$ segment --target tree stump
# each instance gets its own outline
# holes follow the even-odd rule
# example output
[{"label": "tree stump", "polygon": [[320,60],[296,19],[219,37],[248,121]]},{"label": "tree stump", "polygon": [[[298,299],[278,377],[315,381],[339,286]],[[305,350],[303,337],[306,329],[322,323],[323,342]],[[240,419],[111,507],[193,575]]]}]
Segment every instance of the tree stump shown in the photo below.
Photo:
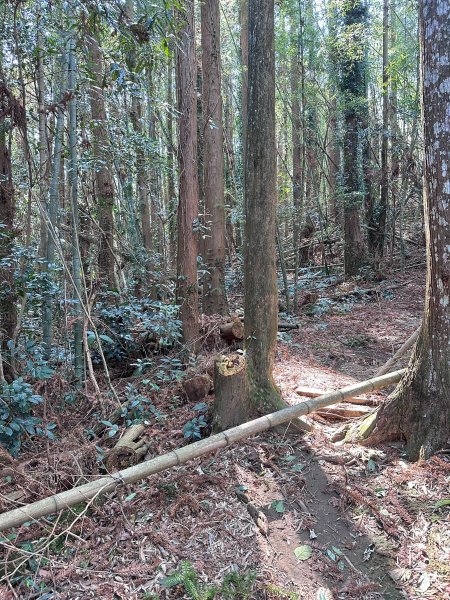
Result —
[{"label": "tree stump", "polygon": [[225,324],[220,327],[220,331],[221,337],[225,340],[230,343],[237,340],[239,341],[243,340],[244,336],[244,325],[240,318],[238,317],[231,322]]},{"label": "tree stump", "polygon": [[145,443],[145,439],[137,439],[141,436],[145,429],[144,425],[140,424],[136,424],[127,429],[124,434],[114,447],[105,453],[104,462],[108,472],[114,472],[137,464],[142,457],[147,453],[148,447]]},{"label": "tree stump", "polygon": [[195,375],[188,379],[183,382],[183,388],[190,402],[197,402],[203,399],[208,395],[211,390],[213,385],[211,377],[207,373],[200,375]]},{"label": "tree stump", "polygon": [[243,355],[236,353],[228,355],[221,355],[216,358],[215,363],[214,379],[215,399],[213,407],[213,427],[216,432],[230,428],[247,421],[249,417],[248,410],[248,394],[247,363]]}]

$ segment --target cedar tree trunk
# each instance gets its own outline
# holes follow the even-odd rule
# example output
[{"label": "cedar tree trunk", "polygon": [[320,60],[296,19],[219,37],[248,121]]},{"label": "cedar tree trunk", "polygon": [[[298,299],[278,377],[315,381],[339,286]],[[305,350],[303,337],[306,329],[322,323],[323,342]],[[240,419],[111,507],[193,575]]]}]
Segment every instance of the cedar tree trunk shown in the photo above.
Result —
[{"label": "cedar tree trunk", "polygon": [[422,329],[405,377],[380,411],[366,443],[376,443],[383,440],[401,437],[406,439],[408,456],[412,459],[428,458],[433,452],[446,444],[450,430],[450,208],[450,170],[448,166],[448,150],[450,146],[450,68],[448,57],[450,42],[450,18],[447,0],[420,0],[420,22],[423,137],[425,144],[424,177],[424,207],[427,254],[427,273],[425,305]]},{"label": "cedar tree trunk", "polygon": [[281,405],[281,399],[273,381],[272,374],[276,346],[278,303],[276,268],[276,152],[275,129],[275,72],[274,49],[274,0],[249,0],[249,54],[245,186],[246,209],[244,269],[245,289],[245,343],[247,353],[251,403],[254,409],[267,411]]}]

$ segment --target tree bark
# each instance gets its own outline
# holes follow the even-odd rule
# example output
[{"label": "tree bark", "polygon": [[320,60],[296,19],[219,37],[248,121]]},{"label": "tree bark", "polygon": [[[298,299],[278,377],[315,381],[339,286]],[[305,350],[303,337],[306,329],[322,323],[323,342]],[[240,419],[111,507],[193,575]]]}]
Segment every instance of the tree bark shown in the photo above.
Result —
[{"label": "tree bark", "polygon": [[251,401],[253,410],[266,411],[281,404],[281,399],[273,380],[272,373],[276,347],[278,302],[276,268],[276,152],[275,129],[275,71],[274,48],[274,0],[249,0],[249,54],[246,152],[245,203],[246,218],[244,263],[245,311],[245,341],[247,354]]},{"label": "tree bark", "polygon": [[[3,356],[3,369],[5,379],[9,381],[15,376],[11,364],[8,360],[9,352],[8,342],[13,338],[17,320],[16,297],[14,278],[14,265],[7,266],[7,261],[11,256],[15,234],[14,230],[15,200],[14,188],[12,178],[12,167],[7,138],[5,130],[0,130],[0,222],[2,226],[0,230],[0,261],[6,260],[5,265],[0,268],[0,284],[1,288],[0,299],[0,320],[1,352]],[[1,107],[3,99],[0,95]]]},{"label": "tree bark", "polygon": [[248,388],[247,365],[244,355],[238,354],[232,354],[224,356],[218,356],[215,361],[214,380],[215,399],[213,408],[214,418],[213,426],[215,431],[222,431],[246,421],[249,416],[249,408],[247,400],[249,392]]},{"label": "tree bark", "polygon": [[197,116],[196,79],[197,73],[195,47],[194,0],[185,0],[185,10],[179,10],[177,14],[180,36],[177,48],[177,101],[179,114],[178,129],[179,142],[178,153],[179,180],[178,233],[177,275],[177,299],[180,309],[184,341],[191,351],[196,352],[198,348],[198,338],[199,328],[198,305],[197,260],[198,249],[197,232],[193,229],[198,219],[198,200],[199,196],[197,162]]},{"label": "tree bark", "polygon": [[203,161],[206,237],[204,243],[204,252],[207,268],[207,272],[204,278],[203,297],[203,308],[205,315],[218,314],[223,315],[227,313],[227,301],[225,289],[225,220],[223,134],[221,84],[220,23],[219,0],[204,0],[201,5],[201,28],[203,79],[203,115],[204,127],[203,134],[204,150]]},{"label": "tree bark", "polygon": [[[343,168],[344,232],[344,266],[346,275],[356,275],[361,267],[365,264],[365,247],[360,222],[360,212],[363,196],[359,183],[359,174],[361,170],[359,166],[360,103],[365,101],[364,52],[363,32],[361,30],[358,42],[360,54],[349,53],[342,59],[340,84],[345,103],[344,118]],[[352,32],[356,26],[363,26],[366,16],[366,9],[361,0],[357,0],[346,8],[344,15],[344,29]]]},{"label": "tree bark", "polygon": [[87,31],[86,42],[89,53],[89,64],[91,76],[90,103],[93,128],[92,141],[95,169],[94,179],[100,232],[98,260],[99,279],[111,289],[115,288],[115,264],[113,248],[114,242],[114,219],[113,215],[114,201],[114,185],[109,156],[109,138],[107,128],[107,121],[103,85],[103,58],[99,43],[93,31]]},{"label": "tree bark", "polygon": [[448,60],[448,50],[450,42],[450,21],[447,0],[420,0],[420,30],[423,134],[425,145],[423,190],[427,257],[427,274],[424,315],[421,331],[406,373],[400,384],[379,412],[366,442],[372,444],[388,439],[402,437],[406,439],[407,453],[410,459],[428,458],[432,453],[446,444],[450,429],[450,208],[450,171],[447,166],[448,150],[450,146],[450,114],[448,110],[450,103],[450,68]]}]

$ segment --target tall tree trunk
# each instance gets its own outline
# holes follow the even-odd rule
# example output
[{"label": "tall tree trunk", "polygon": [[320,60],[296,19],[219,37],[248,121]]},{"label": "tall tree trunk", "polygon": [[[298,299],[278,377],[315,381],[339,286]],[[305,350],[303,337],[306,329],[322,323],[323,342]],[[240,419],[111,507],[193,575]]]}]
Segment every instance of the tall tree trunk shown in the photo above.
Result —
[{"label": "tall tree trunk", "polygon": [[[64,96],[66,84],[67,68],[65,54],[60,62],[61,76],[60,74],[60,81],[55,98],[55,103],[57,107],[56,128],[55,128],[52,170],[49,192],[48,212],[46,220],[46,226],[48,230],[46,237],[46,269],[50,271],[55,262],[58,219],[61,166],[62,145],[64,132],[64,109],[60,102]],[[43,337],[44,355],[47,360],[50,358],[52,343],[53,331],[53,297],[45,294],[43,304]]]},{"label": "tall tree trunk", "polygon": [[[292,157],[293,179],[292,183],[293,187],[293,240],[294,262],[294,286],[293,307],[294,315],[298,309],[298,291],[299,257],[300,231],[302,211],[303,195],[302,147],[301,140],[301,127],[302,123],[300,103],[300,66],[299,62],[300,58],[296,51],[291,60],[291,84],[292,106]],[[299,45],[303,43],[302,38],[302,33],[299,31]],[[302,29],[302,23],[298,26]]]},{"label": "tall tree trunk", "polygon": [[179,26],[179,42],[177,48],[177,102],[179,115],[178,126],[178,136],[179,142],[178,151],[179,185],[177,276],[177,301],[180,306],[180,313],[182,324],[184,342],[194,353],[198,348],[199,319],[198,306],[197,256],[198,243],[195,225],[198,221],[198,200],[199,196],[197,158],[197,109],[196,86],[197,69],[195,47],[194,0],[185,0],[185,10],[179,10],[177,14]]},{"label": "tall tree trunk", "polygon": [[376,214],[372,214],[369,224],[369,249],[373,252],[375,264],[378,264],[383,256],[389,191],[389,173],[388,156],[389,134],[389,66],[388,61],[389,39],[389,0],[383,0],[383,34],[382,43],[383,47],[382,58],[383,63],[382,84],[382,128],[381,151],[381,167],[380,196],[378,206],[376,206]]},{"label": "tall tree trunk", "polygon": [[[14,376],[12,366],[8,359],[9,353],[9,343],[13,338],[17,321],[16,298],[14,279],[14,265],[9,266],[8,261],[11,257],[15,234],[14,230],[15,202],[14,188],[12,178],[12,167],[8,140],[4,127],[0,132],[0,223],[2,227],[0,231],[0,261],[5,261],[0,268],[0,332],[1,346],[0,351],[2,355],[4,376],[9,382]],[[0,106],[3,106],[3,90],[0,90]],[[0,87],[5,83],[0,79]]]},{"label": "tall tree trunk", "polygon": [[[342,61],[340,86],[345,100],[344,123],[343,161],[344,239],[344,266],[346,275],[356,275],[366,261],[365,248],[360,222],[360,213],[363,195],[360,188],[359,179],[360,168],[359,157],[360,104],[365,101],[365,91],[363,39],[364,32],[360,32],[360,38],[357,42],[361,50],[358,55],[356,52],[348,53]],[[361,0],[357,0],[347,6],[344,16],[344,29],[351,32],[356,26],[361,26],[365,23],[366,15],[366,8]]]},{"label": "tall tree trunk", "polygon": [[227,314],[227,302],[225,288],[225,222],[223,132],[221,86],[220,23],[219,0],[204,0],[201,5],[201,28],[203,79],[203,116],[204,126],[203,133],[204,149],[203,162],[205,205],[205,217],[206,235],[204,246],[207,270],[204,280],[203,307],[205,314]]},{"label": "tall tree trunk", "polygon": [[167,68],[167,102],[168,106],[166,123],[167,125],[167,188],[168,202],[169,222],[168,226],[169,232],[170,263],[175,269],[176,265],[176,254],[177,241],[176,237],[177,223],[176,213],[177,199],[175,184],[174,169],[173,122],[173,116],[172,114],[174,101],[173,98],[173,58],[169,57]]},{"label": "tall tree trunk", "polygon": [[39,257],[45,257],[47,250],[47,199],[48,177],[49,165],[48,167],[49,158],[47,132],[47,122],[45,104],[45,79],[43,53],[44,55],[42,35],[41,20],[40,14],[37,18],[37,45],[38,49],[37,62],[37,79],[38,101],[39,137],[39,192],[40,214],[40,230],[39,253]]},{"label": "tall tree trunk", "polygon": [[275,71],[274,48],[274,0],[249,0],[249,68],[245,179],[246,214],[244,267],[245,289],[245,338],[250,388],[250,398],[253,408],[266,411],[282,402],[273,381],[272,372],[275,355],[277,328],[278,302],[276,268],[276,151],[275,128]]},{"label": "tall tree trunk", "polygon": [[114,204],[114,184],[109,157],[109,140],[107,127],[105,101],[103,90],[103,56],[95,33],[92,28],[86,35],[86,42],[89,53],[89,64],[91,76],[91,86],[89,96],[91,106],[92,124],[93,128],[92,135],[92,147],[94,156],[95,174],[95,192],[97,203],[100,232],[98,255],[98,261],[99,279],[111,289],[116,287],[114,267],[114,218],[113,214]]},{"label": "tall tree trunk", "polygon": [[89,53],[89,62],[91,76],[90,99],[91,112],[93,125],[92,142],[95,170],[95,190],[98,212],[98,216],[100,232],[98,262],[99,278],[111,289],[115,288],[115,263],[113,247],[114,243],[114,219],[113,215],[114,201],[114,185],[109,155],[109,138],[107,128],[107,121],[103,85],[103,58],[99,43],[93,31],[89,31],[86,36],[86,41]]},{"label": "tall tree trunk", "polygon": [[241,71],[242,75],[241,84],[241,92],[242,96],[241,101],[242,137],[242,184],[244,191],[244,204],[246,200],[245,191],[245,170],[247,162],[246,159],[246,150],[247,146],[246,141],[248,122],[247,114],[248,106],[248,74],[249,30],[249,0],[240,0],[240,41],[241,63]]},{"label": "tall tree trunk", "polygon": [[446,444],[450,429],[450,189],[450,171],[447,164],[450,141],[450,114],[448,110],[450,103],[450,68],[448,58],[448,51],[450,44],[450,20],[447,0],[420,0],[420,26],[423,135],[425,144],[424,177],[424,207],[427,254],[427,274],[424,315],[421,332],[405,376],[385,405],[381,408],[375,421],[374,429],[366,442],[373,443],[401,436],[406,439],[408,456],[412,459],[428,458],[433,452]]},{"label": "tall tree trunk", "polygon": [[84,366],[83,343],[83,313],[81,304],[83,300],[82,279],[82,268],[79,244],[79,217],[78,194],[78,163],[77,140],[77,110],[76,87],[77,70],[75,54],[75,39],[71,33],[68,44],[68,91],[70,95],[69,107],[69,173],[71,208],[72,224],[72,273],[75,301],[73,307],[74,318],[73,331],[73,347],[75,384],[80,387],[83,379]]}]

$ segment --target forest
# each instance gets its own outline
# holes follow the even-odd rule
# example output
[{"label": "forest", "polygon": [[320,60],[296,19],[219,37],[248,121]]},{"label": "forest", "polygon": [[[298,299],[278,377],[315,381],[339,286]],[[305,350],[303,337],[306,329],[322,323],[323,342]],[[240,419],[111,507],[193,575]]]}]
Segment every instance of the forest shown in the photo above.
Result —
[{"label": "forest", "polygon": [[435,600],[450,598],[450,6],[446,0],[0,0],[0,599],[197,600]]}]

